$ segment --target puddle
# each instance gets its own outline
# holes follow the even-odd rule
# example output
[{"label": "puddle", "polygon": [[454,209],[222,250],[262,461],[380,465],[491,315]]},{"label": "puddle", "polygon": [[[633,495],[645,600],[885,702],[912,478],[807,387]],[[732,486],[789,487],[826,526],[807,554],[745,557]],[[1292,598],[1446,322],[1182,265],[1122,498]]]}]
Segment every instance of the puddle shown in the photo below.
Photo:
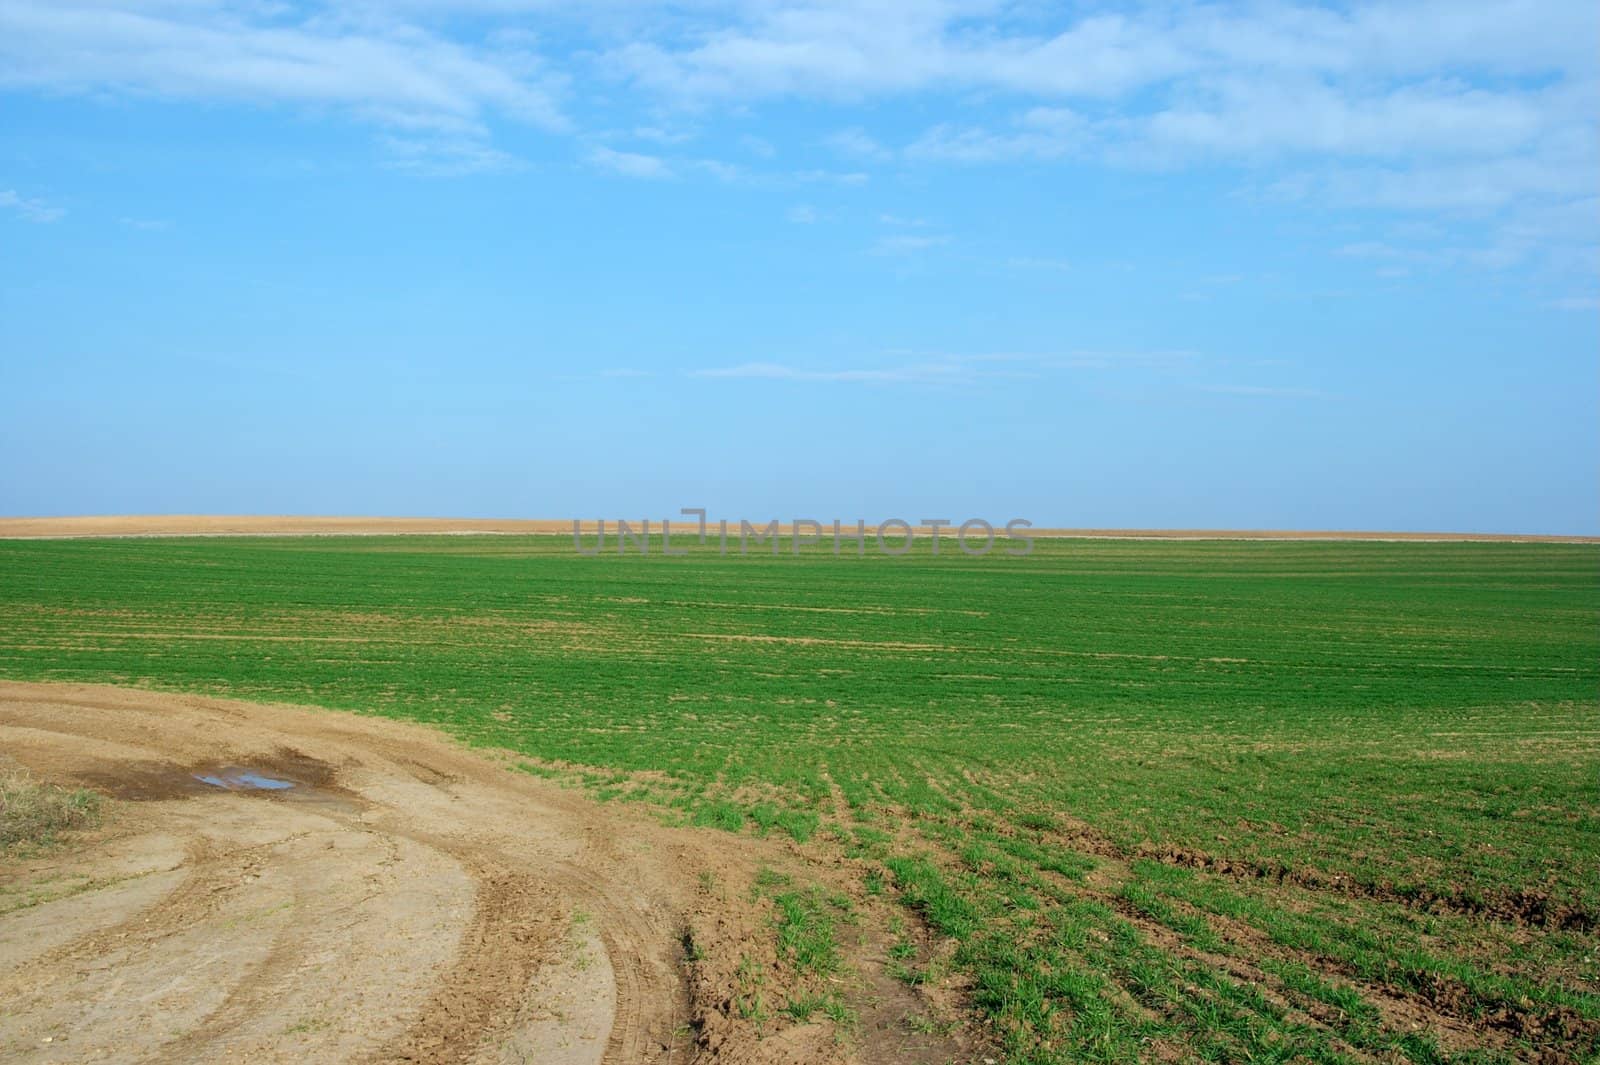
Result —
[{"label": "puddle", "polygon": [[337,783],[333,766],[286,747],[272,752],[233,753],[234,760],[179,764],[159,762],[110,762],[90,764],[72,775],[77,782],[118,799],[138,801],[179,799],[209,794],[229,793],[314,802],[328,795],[346,795]]},{"label": "puddle", "polygon": [[193,778],[209,786],[232,791],[243,790],[283,790],[295,787],[294,782],[270,777],[249,769],[229,766],[209,773],[192,773]]}]

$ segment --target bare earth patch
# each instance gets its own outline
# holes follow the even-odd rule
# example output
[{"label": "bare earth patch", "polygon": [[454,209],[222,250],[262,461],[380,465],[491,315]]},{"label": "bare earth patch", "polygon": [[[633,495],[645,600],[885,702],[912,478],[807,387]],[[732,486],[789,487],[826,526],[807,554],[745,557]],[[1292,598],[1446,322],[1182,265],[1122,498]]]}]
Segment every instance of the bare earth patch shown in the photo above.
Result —
[{"label": "bare earth patch", "polygon": [[[116,798],[103,828],[56,852],[0,865],[0,1059],[10,1062],[122,1061],[625,1062],[876,1060],[874,1048],[824,1023],[751,1026],[728,1012],[725,980],[747,953],[771,950],[771,928],[742,889],[707,895],[705,883],[748,884],[763,864],[798,860],[774,841],[664,826],[637,810],[608,807],[541,781],[421,728],[345,714],[99,687],[0,682],[0,759],[45,781],[92,788]],[[953,1043],[939,1049],[939,1060],[961,1060]],[[693,929],[698,958],[684,956]]]}]

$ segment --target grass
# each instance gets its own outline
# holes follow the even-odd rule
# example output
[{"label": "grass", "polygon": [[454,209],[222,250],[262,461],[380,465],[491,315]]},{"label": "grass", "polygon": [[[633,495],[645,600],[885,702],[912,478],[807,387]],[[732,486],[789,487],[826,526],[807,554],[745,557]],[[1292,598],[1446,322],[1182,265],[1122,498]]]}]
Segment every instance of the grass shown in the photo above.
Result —
[{"label": "grass", "polygon": [[834,909],[817,888],[809,892],[791,891],[774,896],[777,913],[776,922],[780,955],[790,961],[799,971],[824,976],[837,972],[842,964],[836,938]]},{"label": "grass", "polygon": [[100,795],[87,789],[69,789],[37,781],[24,771],[0,772],[0,851],[27,852],[51,846],[57,842],[61,833],[91,827],[99,821]]},{"label": "grass", "polygon": [[[566,537],[0,542],[0,676],[118,683],[312,704],[419,721],[526,756],[526,769],[711,829],[781,834],[861,863],[863,884],[899,899],[952,947],[978,1007],[1016,1061],[1133,1060],[1172,1050],[1211,1060],[1502,1059],[1549,1048],[1575,1058],[1600,1051],[1600,875],[1600,550],[1591,545],[1041,541],[1031,557],[906,556],[578,557]],[[765,1016],[773,1009],[752,971],[744,1008]],[[1414,1031],[1401,1014],[1421,1008],[1441,1034]]]},{"label": "grass", "polygon": [[772,907],[778,962],[792,971],[791,983],[796,989],[781,1010],[796,1022],[807,1022],[818,1012],[829,1018],[842,1033],[853,1030],[858,1016],[832,985],[846,967],[839,943],[838,925],[855,923],[857,919],[853,903],[848,897],[829,894],[816,884],[803,889],[794,886],[790,877],[763,866],[751,888],[752,898],[767,898]]}]

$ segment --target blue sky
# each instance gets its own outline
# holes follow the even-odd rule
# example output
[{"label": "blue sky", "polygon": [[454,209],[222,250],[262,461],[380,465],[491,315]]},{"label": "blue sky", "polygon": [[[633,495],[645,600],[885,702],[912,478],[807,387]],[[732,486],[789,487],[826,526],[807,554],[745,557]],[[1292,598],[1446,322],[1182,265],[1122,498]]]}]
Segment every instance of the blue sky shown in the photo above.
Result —
[{"label": "blue sky", "polygon": [[1594,3],[1086,4],[745,0],[659,4],[549,0],[109,0],[0,3],[0,513],[299,513],[661,518],[689,505],[748,518],[1028,518],[1040,525],[1600,532],[1600,68]]}]

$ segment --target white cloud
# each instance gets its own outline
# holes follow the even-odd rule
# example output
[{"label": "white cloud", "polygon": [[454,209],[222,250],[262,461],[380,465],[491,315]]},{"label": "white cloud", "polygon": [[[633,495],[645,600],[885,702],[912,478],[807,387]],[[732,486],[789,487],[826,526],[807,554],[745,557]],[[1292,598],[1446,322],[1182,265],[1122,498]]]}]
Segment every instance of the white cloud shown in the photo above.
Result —
[{"label": "white cloud", "polygon": [[790,208],[786,216],[791,223],[805,225],[814,224],[821,220],[822,215],[816,208],[808,204],[799,204]]},{"label": "white cloud", "polygon": [[1132,123],[1134,139],[1156,151],[1189,152],[1245,158],[1289,154],[1395,157],[1439,155],[1493,156],[1525,148],[1548,129],[1552,93],[1490,91],[1444,80],[1377,91],[1294,78],[1249,79],[1232,76],[1196,85],[1187,100]]},{"label": "white cloud", "polygon": [[379,144],[387,151],[386,165],[394,169],[428,177],[451,177],[516,169],[521,165],[514,157],[477,138],[457,136],[427,137],[386,135],[379,136]]},{"label": "white cloud", "polygon": [[1554,309],[1569,311],[1591,311],[1600,310],[1600,297],[1588,296],[1575,296],[1552,300],[1546,305]]},{"label": "white cloud", "polygon": [[1030,109],[1017,117],[1009,129],[997,132],[985,128],[944,123],[934,126],[906,148],[905,153],[910,159],[941,160],[974,163],[985,163],[1023,159],[1054,159],[1088,147],[1091,127],[1080,115],[1066,108],[1039,107]]},{"label": "white cloud", "polygon": [[[1549,225],[1540,218],[1591,199],[1600,162],[1596,99],[1600,99],[1600,8],[1590,0],[1358,0],[1336,6],[1302,0],[1225,3],[1134,0],[1113,10],[982,0],[700,0],[664,5],[597,0],[0,0],[0,90],[234,102],[343,115],[378,128],[391,166],[423,174],[457,174],[515,167],[499,133],[508,124],[574,134],[585,111],[600,110],[638,142],[671,145],[715,130],[705,113],[718,108],[749,121],[764,101],[820,100],[857,108],[822,143],[862,168],[764,173],[723,162],[591,147],[590,165],[633,177],[703,176],[747,183],[864,185],[882,164],[1043,164],[1237,168],[1274,198],[1359,209],[1502,217],[1503,230],[1456,262],[1522,262],[1554,242],[1573,260],[1596,227]],[[761,161],[791,150],[760,127],[730,136],[724,157]],[[585,128],[580,144],[621,143],[619,135]]]},{"label": "white cloud", "polygon": [[[1488,217],[1483,233],[1470,240],[1447,241],[1447,235],[1424,229],[1411,233],[1411,243],[1397,244],[1378,239],[1348,243],[1336,249],[1340,256],[1388,262],[1392,265],[1415,265],[1435,267],[1469,266],[1499,270],[1519,265],[1537,257],[1554,268],[1592,274],[1600,265],[1595,252],[1600,245],[1600,197],[1591,196],[1582,198],[1526,199]],[[1427,240],[1425,247],[1416,240]]]},{"label": "white cloud", "polygon": [[588,151],[585,158],[593,167],[626,177],[645,179],[664,179],[672,176],[672,170],[663,159],[655,156],[614,150],[603,146],[595,146]]},{"label": "white cloud", "polygon": [[[1297,0],[1196,4],[1136,0],[1114,12],[977,0],[901,0],[873,5],[850,0],[739,0],[701,7],[601,53],[601,68],[668,101],[748,109],[764,98],[805,98],[848,103],[913,97],[933,115],[921,131],[886,142],[880,133],[852,124],[825,138],[835,151],[867,161],[984,165],[1059,161],[1169,168],[1216,166],[1263,169],[1274,195],[1350,208],[1480,214],[1562,205],[1590,195],[1600,159],[1595,122],[1600,73],[1593,44],[1600,36],[1600,9],[1589,0],[1360,0],[1340,7]],[[1508,262],[1519,240],[1503,236],[1504,250],[1460,255],[1460,261]],[[975,117],[954,118],[953,101],[969,106]]]},{"label": "white cloud", "polygon": [[0,190],[0,208],[9,209],[23,220],[41,224],[55,222],[66,214],[64,209],[50,205],[43,201],[25,197],[12,190]]},{"label": "white cloud", "polygon": [[871,4],[842,0],[715,4],[716,18],[694,10],[653,41],[635,35],[606,55],[607,64],[642,84],[676,96],[748,100],[776,94],[849,99],[921,91],[997,90],[1042,97],[1112,98],[1154,85],[1229,69],[1355,79],[1411,78],[1449,68],[1498,75],[1542,74],[1589,65],[1600,22],[1592,4],[1579,0],[1428,0],[1401,5],[1370,0],[1341,9],[1274,0],[1237,7],[1150,2],[1130,6],[1120,13],[1068,14],[1071,9],[1015,8],[984,0],[910,0]]},{"label": "white cloud", "polygon": [[983,2],[906,2],[875,4],[823,1],[729,6],[734,24],[720,24],[685,44],[635,41],[613,50],[607,58],[612,66],[645,86],[684,98],[738,98],[784,95],[850,99],[866,95],[940,89],[990,88],[1049,95],[1080,93],[1099,95],[1127,90],[1181,70],[1190,60],[1174,44],[1142,23],[1119,15],[1091,15],[1049,37],[1017,32],[1000,18],[994,27],[973,24],[997,13],[994,4]]},{"label": "white cloud", "polygon": [[[299,106],[314,111],[333,109],[404,136],[399,143],[437,137],[486,145],[492,116],[556,132],[570,126],[558,103],[564,82],[514,39],[464,44],[372,9],[347,10],[340,4],[309,10],[248,0],[52,0],[48,3],[0,1],[0,88]],[[474,153],[455,151],[459,163]],[[401,165],[416,154],[402,151]]]},{"label": "white cloud", "polygon": [[1225,81],[1194,81],[1181,90],[1182,101],[1147,113],[1133,108],[1094,117],[1063,107],[1032,107],[1018,112],[1005,125],[935,123],[903,148],[906,159],[982,164],[1073,158],[1165,168],[1218,163],[1248,166],[1321,159],[1317,170],[1278,176],[1271,191],[1277,199],[1317,198],[1349,205],[1421,210],[1495,209],[1521,199],[1584,194],[1600,156],[1592,128],[1593,104],[1573,87],[1492,91],[1443,80],[1376,91],[1303,81],[1230,78]]}]

